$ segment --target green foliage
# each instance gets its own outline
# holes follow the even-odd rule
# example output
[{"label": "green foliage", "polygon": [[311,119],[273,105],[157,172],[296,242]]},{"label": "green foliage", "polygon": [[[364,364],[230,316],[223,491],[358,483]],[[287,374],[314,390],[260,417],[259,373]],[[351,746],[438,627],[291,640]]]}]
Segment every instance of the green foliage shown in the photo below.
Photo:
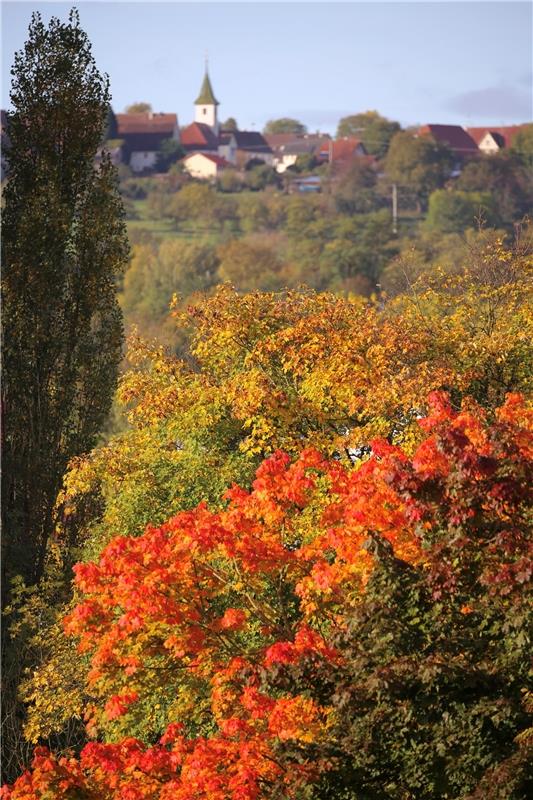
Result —
[{"label": "green foliage", "polygon": [[257,288],[268,291],[282,288],[284,281],[284,276],[282,270],[282,263],[273,250],[252,240],[241,239],[231,241],[227,244],[220,247],[217,252],[220,262],[218,275],[221,281],[227,281],[245,291],[252,291]]},{"label": "green foliage", "polygon": [[[203,505],[144,532],[116,538],[93,563],[78,564],[75,577],[83,601],[69,615],[64,625],[93,659],[87,684],[95,696],[87,714],[93,735],[99,733],[110,746],[87,745],[79,772],[75,759],[61,761],[63,783],[70,770],[90,798],[118,797],[117,780],[147,799],[163,797],[167,786],[188,798],[191,774],[200,774],[198,798],[243,797],[234,775],[244,774],[247,788],[263,763],[271,770],[254,795],[258,798],[305,797],[320,800],[400,797],[409,800],[522,800],[531,791],[529,657],[530,565],[527,559],[531,518],[531,416],[521,395],[510,394],[503,407],[481,409],[470,397],[454,412],[447,394],[439,390],[428,397],[431,413],[419,421],[426,435],[412,457],[383,439],[372,442],[373,455],[355,468],[306,447],[294,464],[279,450],[258,469],[250,492],[234,485],[214,513]],[[247,352],[244,368],[251,374],[249,322],[266,344],[259,364],[287,364],[271,338],[284,316],[235,319],[220,340],[221,347]],[[34,762],[33,786],[25,775],[9,798],[38,800],[41,787],[54,786],[54,758]],[[177,740],[180,748],[200,747],[189,762],[162,760],[176,754],[156,744],[169,723],[187,738]],[[127,468],[119,489],[131,488],[127,466],[114,449],[95,467],[107,486],[121,465]],[[155,387],[165,377],[179,385],[184,372],[153,351]],[[223,332],[210,328],[199,350],[222,380],[229,372],[209,345]],[[152,393],[136,422],[151,415],[156,397]],[[317,300],[328,320],[338,301]],[[317,329],[301,330],[315,352]],[[236,751],[239,761],[228,777],[223,770]],[[256,297],[241,303],[242,310],[259,310]],[[145,392],[148,385],[135,379],[129,390]],[[147,750],[130,736],[139,736],[156,745]],[[130,763],[119,756],[130,747],[134,754]],[[172,401],[181,404],[187,380]],[[365,324],[366,308],[354,325]],[[107,513],[106,530],[114,524]]]},{"label": "green foliage", "polygon": [[[15,57],[11,98],[13,111],[8,113],[10,177],[4,193],[2,250],[3,362],[2,403],[3,429],[2,521],[3,525],[3,600],[9,595],[9,577],[20,575],[28,588],[43,576],[47,546],[56,522],[55,500],[68,462],[74,456],[91,448],[110,408],[121,356],[122,319],[116,296],[116,284],[127,260],[128,246],[114,169],[105,153],[98,167],[93,166],[110,110],[109,82],[98,73],[76,11],[72,11],[66,24],[53,17],[46,28],[39,14],[32,15],[27,44]],[[18,637],[6,644],[10,632],[3,629],[4,657],[16,666],[4,698],[4,748],[20,758],[20,726],[23,716],[15,695],[18,677],[32,656]]]},{"label": "green foliage", "polygon": [[[409,449],[428,387],[450,385],[454,397],[475,393],[489,415],[506,392],[526,386],[531,374],[531,337],[527,319],[528,263],[522,254],[505,251],[497,241],[463,274],[416,288],[386,305],[311,293],[239,294],[224,286],[207,299],[198,299],[177,317],[180,330],[189,331],[184,361],[169,357],[161,348],[133,339],[130,358],[134,368],[122,381],[120,396],[132,426],[73,467],[62,499],[70,515],[85,496],[98,496],[98,514],[80,524],[87,534],[84,557],[95,559],[112,536],[140,536],[148,523],[156,524],[204,499],[220,509],[223,489],[235,480],[248,487],[258,458],[280,446],[295,453],[312,444],[348,465],[350,451],[365,445],[375,434],[402,439]],[[308,663],[289,671],[273,670],[266,686],[274,692],[304,688],[318,703],[333,707],[325,739],[310,747],[285,748],[283,754],[313,762],[324,759],[336,768],[332,777],[319,783],[314,798],[393,796],[439,798],[437,781],[442,780],[450,797],[463,797],[456,789],[464,778],[466,788],[509,754],[519,788],[524,769],[511,739],[526,724],[521,702],[527,648],[525,611],[517,598],[497,604],[480,580],[479,539],[486,536],[488,555],[501,530],[483,517],[487,492],[482,485],[476,503],[456,488],[470,468],[477,483],[478,461],[473,465],[460,437],[464,427],[481,454],[481,467],[485,469],[484,441],[476,426],[463,419],[461,431],[454,422],[449,453],[466,452],[465,464],[452,474],[444,495],[453,505],[460,496],[475,532],[468,547],[458,522],[426,526],[415,516],[414,537],[427,543],[418,566],[389,558],[369,529],[369,544],[381,562],[362,599],[356,587],[342,610],[348,623],[334,642],[346,657],[340,665]],[[207,734],[206,685],[194,685],[182,673],[151,671],[150,659],[141,665],[150,675],[139,710],[105,731],[157,737],[171,707],[178,707],[189,732]],[[65,721],[53,700],[62,674],[75,695],[69,651],[55,657],[56,640],[26,692],[42,708],[31,716],[31,732]],[[344,218],[337,234],[348,246],[376,240],[380,215],[371,215],[363,231],[360,217]],[[504,533],[509,523],[523,530],[528,519],[507,506],[504,495],[501,506]],[[436,479],[429,475],[425,495],[416,495],[423,508],[434,508]],[[243,275],[265,256],[255,239],[244,241],[251,256]],[[450,569],[455,579],[451,598],[443,600],[435,591]],[[372,502],[381,514],[390,507],[370,492],[362,496],[363,509]],[[508,487],[506,466],[497,475],[486,473],[498,489]],[[321,224],[319,198],[304,240]],[[409,476],[396,483],[402,502],[412,489]],[[441,447],[431,438],[432,463],[440,469]],[[235,244],[224,253],[231,268],[242,250]],[[314,535],[319,518],[314,512],[303,516]],[[301,514],[291,481],[288,507]],[[423,476],[426,466],[423,449],[416,469]],[[323,634],[329,632],[329,616],[323,622]],[[504,685],[503,703],[495,699]],[[348,588],[359,579],[350,573]],[[295,535],[289,523],[283,533]],[[145,287],[132,287],[132,297]]]},{"label": "green foliage", "polygon": [[311,197],[303,197],[294,195],[289,198],[286,209],[286,219],[285,230],[290,237],[299,238],[305,238],[307,229],[315,222],[324,217],[325,207],[323,199],[315,196]]},{"label": "green foliage", "polygon": [[55,497],[68,459],[91,446],[110,406],[121,352],[122,330],[121,317],[115,294],[115,282],[124,265],[128,249],[113,167],[105,157],[97,170],[93,165],[109,106],[108,84],[97,72],[86,35],[79,26],[77,12],[72,12],[66,25],[54,18],[47,29],[38,14],[33,16],[25,49],[15,57],[11,98],[14,110],[9,116],[10,143],[10,179],[6,189],[2,244],[4,359],[3,403],[7,422],[4,431],[4,524],[9,568],[31,582],[39,578],[52,523]]},{"label": "green foliage", "polygon": [[152,111],[152,107],[150,103],[141,101],[131,104],[125,108],[125,113],[129,114],[140,113],[146,113]]},{"label": "green foliage", "polygon": [[428,213],[425,224],[429,229],[439,231],[443,233],[459,233],[470,227],[478,226],[483,224],[494,225],[497,221],[497,216],[495,210],[495,205],[492,194],[488,192],[472,192],[441,190],[437,190],[430,195]]},{"label": "green foliage", "polygon": [[[399,242],[399,254],[384,269],[380,277],[381,286],[389,297],[404,292],[410,292],[414,283],[423,276],[425,280],[431,280],[431,276],[442,274],[460,274],[473,255],[495,245],[498,239],[504,235],[503,231],[486,228],[468,228],[460,233],[444,233],[422,226],[415,238],[405,238]],[[528,234],[525,230],[522,234],[527,238]]]},{"label": "green foliage", "polygon": [[110,104],[107,111],[105,127],[103,137],[104,142],[110,140],[117,139],[117,119]]},{"label": "green foliage", "polygon": [[203,223],[206,228],[214,225],[221,228],[225,221],[235,219],[235,202],[232,198],[221,196],[216,190],[205,183],[196,182],[186,184],[182,189],[171,197],[166,207],[166,214],[173,219],[178,227],[187,220],[192,220]]},{"label": "green foliage", "polygon": [[[344,660],[337,672],[328,665],[309,664],[292,671],[292,679],[301,685],[313,685],[312,696],[320,702],[331,702],[336,710],[335,724],[330,730],[329,743],[300,756],[328,757],[337,768],[325,774],[312,796],[316,800],[331,800],[335,798],[385,800],[391,797],[420,798],[427,800],[470,797],[485,772],[498,764],[500,773],[505,771],[507,758],[513,770],[504,783],[506,793],[498,796],[514,800],[525,798],[533,786],[527,760],[527,750],[517,754],[514,736],[527,725],[528,716],[523,704],[523,689],[527,681],[527,618],[525,597],[506,609],[506,603],[479,587],[475,609],[463,605],[461,591],[447,592],[436,598],[425,570],[404,564],[385,550],[344,632],[335,643]],[[476,557],[474,553],[461,566],[476,573]],[[288,681],[280,676],[274,686],[286,690]],[[483,796],[491,796],[488,780]]]},{"label": "green foliage", "polygon": [[377,179],[375,170],[364,159],[354,159],[347,172],[339,181],[334,190],[335,204],[338,211],[345,214],[367,213],[379,209],[384,203],[383,198],[379,196],[375,190]]},{"label": "green foliage", "polygon": [[156,336],[159,340],[169,344],[176,345],[176,337],[173,333],[174,326],[168,321],[169,305],[175,293],[188,297],[195,292],[208,289],[217,281],[218,260],[213,247],[201,241],[172,240],[166,239],[158,245],[153,241],[133,246],[131,262],[125,274],[120,301],[126,319],[129,325],[137,325],[148,335]]},{"label": "green foliage", "polygon": [[238,212],[240,229],[245,233],[260,231],[273,231],[283,229],[286,221],[287,205],[287,198],[274,193],[270,194],[265,193],[259,194],[245,193],[239,199]]},{"label": "green foliage", "polygon": [[453,165],[453,156],[447,147],[435,142],[430,136],[423,136],[417,137],[407,132],[398,132],[392,139],[385,163],[385,171],[389,179],[401,186],[410,189],[417,195],[420,206],[425,209],[430,194],[437,189],[442,187],[449,176]]},{"label": "green foliage", "polygon": [[267,135],[276,134],[287,133],[301,135],[307,133],[307,128],[304,124],[297,120],[292,118],[280,118],[278,119],[269,120],[265,125],[263,133]]},{"label": "green foliage", "polygon": [[510,150],[514,154],[515,154],[522,164],[530,170],[533,169],[533,122],[523,127],[514,137]]},{"label": "green foliage", "polygon": [[[9,761],[3,765],[5,771],[19,772],[23,764],[15,763],[22,755],[28,758],[30,744],[45,739],[55,748],[77,746],[85,741],[85,733],[81,719],[82,700],[85,696],[82,683],[83,663],[76,651],[76,647],[63,636],[62,616],[70,601],[70,584],[64,580],[78,554],[78,549],[66,546],[52,543],[48,549],[44,574],[38,585],[27,587],[19,578],[13,581],[10,604],[4,610],[4,625],[9,632],[10,644],[4,663],[4,690],[18,688],[9,686],[11,680],[20,678],[20,662],[26,666],[18,691],[20,698],[33,706],[33,711],[40,721],[37,733],[32,727],[31,717],[26,723],[19,747],[13,748],[9,756]],[[48,692],[53,685],[53,694]]]},{"label": "green foliage", "polygon": [[146,198],[148,191],[148,186],[145,178],[127,178],[121,182],[121,194],[126,198],[134,200]]},{"label": "green foliage", "polygon": [[249,162],[246,168],[245,177],[245,183],[248,188],[254,191],[262,190],[269,186],[278,186],[279,182],[279,177],[277,172],[270,166],[264,163],[255,163]]},{"label": "green foliage", "polygon": [[236,170],[230,169],[222,170],[217,180],[217,184],[220,191],[228,193],[238,192],[242,187],[242,182]]},{"label": "green foliage", "polygon": [[523,165],[516,155],[512,156],[508,154],[497,154],[490,156],[476,158],[465,165],[456,183],[457,188],[466,192],[491,192],[493,199],[493,204],[502,223],[507,226],[511,226],[532,210],[533,202],[532,176]]},{"label": "green foliage", "polygon": [[355,216],[350,219],[340,219],[335,227],[334,240],[326,245],[324,253],[346,287],[350,289],[350,283],[348,279],[352,279],[357,275],[365,276],[369,282],[368,286],[373,289],[386,265],[397,252],[388,211],[384,209],[376,212]]},{"label": "green foliage", "polygon": [[290,170],[300,174],[312,172],[316,168],[319,163],[316,158],[312,153],[303,153],[298,156],[294,164],[287,168]]},{"label": "green foliage", "polygon": [[186,154],[179,142],[171,138],[162,141],[157,155],[156,164],[156,169],[161,172],[167,172],[170,167],[181,159]]},{"label": "green foliage", "polygon": [[369,111],[341,118],[337,130],[337,137],[354,137],[360,139],[368,153],[382,159],[387,153],[392,138],[400,129],[400,124],[383,117],[376,111]]},{"label": "green foliage", "polygon": [[227,131],[238,131],[238,123],[234,117],[229,117],[222,123],[221,128]]},{"label": "green foliage", "polygon": [[[75,649],[65,639],[60,621],[68,596],[64,579],[64,567],[56,547],[47,562],[44,576],[38,585],[28,588],[20,578],[13,579],[10,589],[10,601],[3,610],[3,635],[10,642],[3,652],[2,675],[3,722],[2,727],[4,746],[2,762],[3,778],[16,777],[30,763],[34,739],[29,729],[25,727],[22,703],[15,704],[14,698],[37,704],[40,719],[48,715],[50,727],[40,724],[40,738],[46,740],[49,746],[58,749],[66,746],[82,744],[86,739],[80,719],[76,723],[75,716],[79,715],[81,706],[73,692],[73,687],[65,673],[62,662],[70,663],[79,674],[79,660]],[[58,707],[46,698],[43,705],[39,686],[33,686],[26,695],[26,684],[49,657],[61,661],[60,679],[56,687],[60,700]],[[68,658],[61,657],[68,652]]]}]

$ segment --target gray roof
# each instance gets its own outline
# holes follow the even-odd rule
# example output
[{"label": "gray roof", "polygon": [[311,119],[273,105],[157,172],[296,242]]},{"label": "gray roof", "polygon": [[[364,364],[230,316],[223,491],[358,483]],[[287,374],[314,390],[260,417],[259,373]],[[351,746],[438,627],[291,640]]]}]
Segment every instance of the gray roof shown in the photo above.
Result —
[{"label": "gray roof", "polygon": [[235,138],[238,149],[248,150],[258,152],[271,153],[272,151],[266,140],[261,133],[254,131],[234,131],[233,134]]},{"label": "gray roof", "polygon": [[316,143],[311,143],[304,141],[291,143],[286,145],[281,148],[281,152],[285,155],[293,155],[310,154],[314,153],[318,146]]}]

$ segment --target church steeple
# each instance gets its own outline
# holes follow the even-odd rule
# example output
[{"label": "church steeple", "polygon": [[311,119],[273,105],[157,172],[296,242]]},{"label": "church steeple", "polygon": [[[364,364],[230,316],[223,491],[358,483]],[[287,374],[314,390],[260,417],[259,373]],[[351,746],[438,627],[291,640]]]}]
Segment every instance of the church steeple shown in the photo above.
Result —
[{"label": "church steeple", "polygon": [[195,105],[214,105],[218,106],[219,104],[214,95],[206,64],[206,69],[204,78],[199,95],[195,102]]},{"label": "church steeple", "polygon": [[202,85],[198,96],[194,103],[195,107],[195,121],[209,125],[217,136],[220,128],[217,117],[217,107],[219,103],[215,97],[209,76],[207,60],[206,58],[205,73]]}]

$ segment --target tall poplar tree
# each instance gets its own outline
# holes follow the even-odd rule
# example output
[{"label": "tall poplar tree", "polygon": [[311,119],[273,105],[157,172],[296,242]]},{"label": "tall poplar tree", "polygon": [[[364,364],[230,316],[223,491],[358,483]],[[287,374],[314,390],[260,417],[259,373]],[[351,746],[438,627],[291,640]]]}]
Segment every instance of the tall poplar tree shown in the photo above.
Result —
[{"label": "tall poplar tree", "polygon": [[[53,17],[47,27],[38,13],[32,16],[27,43],[16,55],[12,73],[11,110],[8,114],[8,180],[4,195],[2,250],[2,304],[3,366],[2,395],[2,604],[12,599],[11,578],[21,576],[27,586],[37,587],[44,571],[47,545],[55,525],[55,502],[67,464],[72,457],[91,448],[109,410],[117,376],[123,337],[122,319],[116,296],[116,284],[129,254],[123,212],[113,166],[100,147],[110,106],[109,81],[97,71],[87,36],[80,27],[77,10],[72,10],[66,24]],[[28,760],[30,747],[23,735],[24,708],[18,698],[18,685],[25,670],[34,668],[30,631],[3,625],[2,773],[10,780]]]},{"label": "tall poplar tree", "polygon": [[116,283],[129,253],[121,201],[117,189],[114,169],[106,153],[98,154],[110,105],[109,80],[97,70],[87,35],[80,27],[78,12],[73,8],[66,24],[53,17],[47,27],[39,14],[33,14],[25,47],[16,54],[12,72],[11,111],[8,115],[8,181],[5,193],[2,246],[3,358],[2,410],[3,422],[3,578],[21,574],[27,584],[37,583],[42,574],[47,544],[54,525],[54,504],[68,460],[91,447],[109,409],[116,381],[123,336],[122,318],[116,297]]}]

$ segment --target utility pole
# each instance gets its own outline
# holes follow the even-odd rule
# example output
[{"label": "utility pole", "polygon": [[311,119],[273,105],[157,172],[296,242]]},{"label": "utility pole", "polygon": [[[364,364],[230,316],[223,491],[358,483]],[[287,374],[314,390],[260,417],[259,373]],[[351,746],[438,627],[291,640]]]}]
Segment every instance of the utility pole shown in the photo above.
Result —
[{"label": "utility pole", "polygon": [[392,220],[393,224],[392,229],[394,234],[397,234],[398,231],[397,226],[397,186],[395,182],[392,186]]}]

